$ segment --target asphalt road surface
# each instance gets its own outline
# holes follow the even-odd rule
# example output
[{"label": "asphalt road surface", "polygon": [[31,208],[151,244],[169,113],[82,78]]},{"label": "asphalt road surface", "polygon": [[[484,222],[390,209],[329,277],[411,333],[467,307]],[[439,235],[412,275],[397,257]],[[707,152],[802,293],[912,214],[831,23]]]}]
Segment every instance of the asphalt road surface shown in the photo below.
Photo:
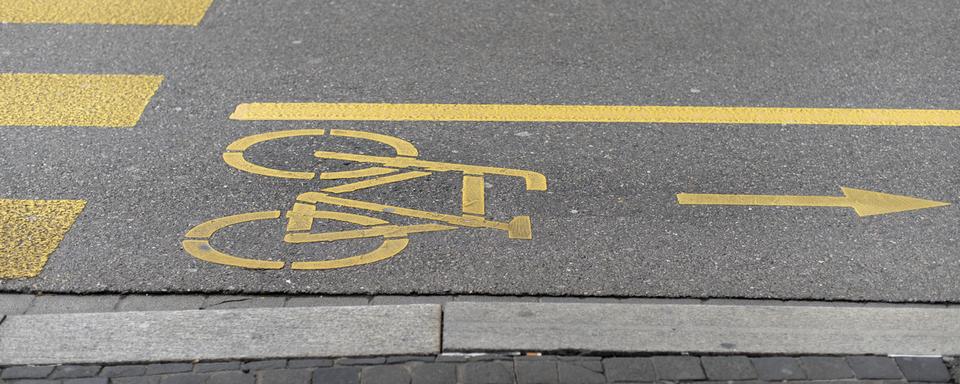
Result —
[{"label": "asphalt road surface", "polygon": [[[84,200],[85,206],[38,276],[0,280],[0,290],[62,292],[207,292],[373,294],[386,293],[704,297],[960,302],[960,126],[617,122],[282,120],[229,118],[240,104],[289,102],[930,109],[960,110],[959,9],[954,1],[467,1],[260,1],[214,0],[197,26],[0,23],[0,73],[163,75],[162,81],[133,127],[8,123],[0,127],[0,199]],[[395,149],[373,141],[331,134],[333,130],[372,132],[399,138],[417,147],[419,160],[533,171],[547,178],[546,191],[531,189],[519,177],[491,174],[470,181],[473,203],[482,189],[487,220],[505,223],[518,216],[530,216],[531,239],[510,237],[504,228],[469,227],[463,214],[465,172],[430,169],[427,175],[337,195],[342,198],[391,206],[374,213],[355,204],[317,204],[316,210],[360,214],[398,225],[435,224],[431,227],[394,227],[391,234],[326,242],[284,243],[290,212],[298,196],[357,180],[277,178],[228,166],[222,156],[233,141],[265,132],[325,128],[326,135],[288,137],[255,144],[241,153],[248,162],[267,168],[317,173],[365,168],[345,159],[317,159],[315,150],[395,158]],[[954,204],[864,217],[843,206],[815,206],[800,196],[844,197],[841,186]],[[208,237],[199,254],[211,249],[252,260],[285,262],[279,270],[251,269],[205,261],[184,250],[190,229],[211,219],[244,213],[277,211],[278,216],[230,225]],[[677,194],[786,195],[796,206],[680,205]],[[292,270],[293,262],[336,260],[407,242],[395,256],[364,264],[386,250],[337,269]],[[313,222],[312,233],[358,229],[361,225],[320,219]],[[444,223],[399,213],[396,206],[449,215]]]}]

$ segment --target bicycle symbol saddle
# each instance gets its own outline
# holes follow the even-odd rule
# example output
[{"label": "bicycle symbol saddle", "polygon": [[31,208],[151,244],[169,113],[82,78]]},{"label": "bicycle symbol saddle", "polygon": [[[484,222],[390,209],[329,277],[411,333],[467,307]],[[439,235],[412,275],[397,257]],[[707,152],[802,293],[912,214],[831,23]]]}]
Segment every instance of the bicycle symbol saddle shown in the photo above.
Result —
[{"label": "bicycle symbol saddle", "polygon": [[[346,161],[371,165],[362,169],[320,173],[274,169],[250,162],[244,156],[244,151],[256,144],[276,139],[305,136],[324,136],[327,132],[322,129],[305,129],[261,133],[238,139],[228,146],[222,158],[228,165],[246,172],[271,177],[306,180],[333,180],[366,179],[299,194],[291,209],[284,215],[278,210],[243,213],[209,220],[194,227],[187,232],[182,244],[186,252],[199,259],[214,263],[253,269],[282,269],[287,265],[284,261],[231,255],[214,249],[209,240],[220,230],[239,223],[286,218],[286,232],[282,240],[287,243],[296,244],[370,238],[383,238],[378,248],[366,253],[337,259],[291,262],[290,268],[296,270],[332,269],[367,264],[392,257],[400,253],[408,244],[410,234],[453,230],[461,227],[484,228],[502,230],[512,239],[532,239],[530,216],[515,216],[508,223],[485,219],[484,175],[496,175],[518,177],[524,180],[526,190],[545,191],[547,186],[546,177],[539,173],[523,170],[420,160],[418,150],[409,142],[392,136],[352,130],[329,130],[329,136],[368,140],[384,144],[396,151],[393,157],[374,156],[324,151],[315,151],[314,156],[319,159]],[[345,198],[337,195],[428,176],[438,172],[458,172],[462,174],[462,214],[456,215],[432,212]],[[426,224],[396,225],[381,219],[357,214],[317,209],[318,204],[343,207],[379,213],[385,213],[432,221]],[[360,229],[317,233],[311,232],[317,220],[331,220],[357,225]]]}]

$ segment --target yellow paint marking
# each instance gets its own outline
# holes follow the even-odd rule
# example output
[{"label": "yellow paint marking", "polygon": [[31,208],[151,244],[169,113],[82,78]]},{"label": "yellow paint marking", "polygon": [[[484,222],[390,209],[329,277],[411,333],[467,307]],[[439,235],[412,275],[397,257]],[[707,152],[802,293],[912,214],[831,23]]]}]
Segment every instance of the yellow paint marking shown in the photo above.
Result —
[{"label": "yellow paint marking", "polygon": [[398,171],[397,169],[378,167],[372,167],[356,170],[346,171],[326,172],[322,172],[319,177],[322,180],[328,180],[345,179],[377,176],[394,173]]},{"label": "yellow paint marking", "polygon": [[286,229],[288,232],[307,231],[312,230],[313,222],[317,219],[322,219],[342,221],[367,226],[371,226],[389,224],[387,221],[380,219],[367,216],[343,212],[321,211],[316,210],[315,205],[300,203],[295,203],[293,209],[286,214],[288,221]]},{"label": "yellow paint marking", "polygon": [[950,205],[948,203],[857,189],[841,187],[844,197],[820,196],[762,195],[704,194],[693,194],[683,193],[677,194],[678,203],[682,205],[730,205],[753,206],[788,206],[811,207],[839,207],[852,208],[861,217],[945,206]]},{"label": "yellow paint marking", "polygon": [[43,269],[49,256],[58,246],[84,207],[86,201],[78,200],[14,200],[0,199],[0,279],[25,278],[36,277]]},{"label": "yellow paint marking", "polygon": [[456,229],[456,227],[436,224],[419,224],[415,225],[385,225],[356,230],[339,231],[318,233],[288,233],[284,238],[284,242],[293,243],[328,242],[342,240],[357,239],[377,237],[394,238],[405,237],[409,234],[414,233],[420,233],[450,230]]},{"label": "yellow paint marking", "polygon": [[365,180],[333,187],[324,188],[322,191],[332,193],[345,193],[387,184],[409,180],[431,175],[431,172],[412,171]]},{"label": "yellow paint marking", "polygon": [[97,127],[132,127],[136,125],[142,113],[163,80],[163,76],[141,75],[104,75],[0,73],[0,126],[74,126]]},{"label": "yellow paint marking", "polygon": [[[526,239],[531,239],[530,235],[531,231],[529,227],[530,223],[529,217],[523,216],[518,216],[508,223],[486,220],[480,217],[464,216],[459,216],[419,210],[336,197],[318,192],[306,192],[297,196],[298,201],[312,204],[321,203],[377,212],[389,213],[404,216],[443,222],[448,224],[466,227],[496,229],[506,231],[509,238]],[[523,228],[525,222],[527,227]]]},{"label": "yellow paint marking", "polygon": [[484,179],[482,175],[464,175],[462,181],[462,211],[464,214],[485,215],[485,190]]},{"label": "yellow paint marking", "polygon": [[399,253],[408,245],[409,241],[406,237],[399,239],[387,239],[374,251],[364,254],[340,259],[332,260],[301,262],[293,262],[290,269],[299,270],[316,270],[331,269],[362,265],[371,263],[393,257]]},{"label": "yellow paint marking", "polygon": [[362,131],[345,130],[335,129],[331,131],[331,135],[335,136],[357,138],[365,139],[380,142],[389,145],[396,151],[396,155],[401,156],[407,156],[414,157],[418,156],[418,151],[412,143],[392,136],[385,135]]},{"label": "yellow paint marking", "polygon": [[214,249],[209,243],[209,239],[218,231],[228,226],[246,222],[276,219],[280,217],[280,211],[261,211],[234,215],[213,219],[198,225],[188,231],[182,243],[184,250],[189,254],[199,259],[214,263],[252,269],[281,269],[286,264],[282,261],[262,260],[233,256]]},{"label": "yellow paint marking", "polygon": [[81,24],[163,25],[176,25],[197,26],[213,0],[0,0],[0,23]]},{"label": "yellow paint marking", "polygon": [[237,106],[230,118],[236,120],[303,120],[386,121],[476,121],[499,122],[573,122],[751,124],[842,125],[880,126],[960,126],[960,110],[912,109],[787,108],[748,107],[660,106],[553,105],[489,104],[396,104],[374,103],[245,103]]},{"label": "yellow paint marking", "polygon": [[468,165],[462,164],[428,161],[411,158],[395,157],[385,157],[322,151],[318,151],[313,154],[318,158],[380,164],[387,167],[398,168],[422,168],[428,171],[444,172],[451,171],[457,171],[472,175],[480,175],[489,174],[524,178],[527,190],[536,190],[541,191],[546,190],[547,186],[546,176],[532,171],[504,168]]},{"label": "yellow paint marking", "polygon": [[265,176],[281,178],[310,180],[315,177],[315,173],[309,172],[304,172],[280,170],[261,166],[247,161],[242,152],[225,152],[222,156],[225,163],[239,170],[246,172]]}]

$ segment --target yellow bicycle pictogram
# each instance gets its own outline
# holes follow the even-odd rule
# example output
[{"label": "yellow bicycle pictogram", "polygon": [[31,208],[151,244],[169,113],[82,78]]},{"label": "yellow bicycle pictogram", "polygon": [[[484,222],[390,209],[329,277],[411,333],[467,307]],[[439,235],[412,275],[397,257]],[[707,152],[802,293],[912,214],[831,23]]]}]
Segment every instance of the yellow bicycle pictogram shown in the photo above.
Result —
[{"label": "yellow bicycle pictogram", "polygon": [[[287,263],[283,261],[227,254],[212,247],[209,240],[219,231],[232,225],[253,221],[286,219],[284,242],[294,244],[373,238],[381,238],[383,242],[373,251],[337,259],[291,262],[290,268],[296,270],[334,269],[371,263],[395,256],[407,247],[410,234],[453,230],[464,227],[504,230],[511,239],[533,239],[530,216],[516,216],[506,223],[485,219],[485,175],[495,175],[523,178],[527,191],[546,191],[547,179],[540,173],[524,170],[431,161],[418,159],[419,152],[413,144],[395,137],[363,131],[332,129],[303,129],[271,132],[252,135],[236,140],[228,146],[223,158],[228,165],[246,172],[270,177],[307,180],[342,180],[363,179],[299,194],[290,210],[276,210],[242,213],[209,220],[190,229],[182,243],[186,252],[199,259],[214,263],[253,269],[283,269]],[[390,157],[323,151],[314,152],[315,158],[369,164],[365,169],[317,173],[276,169],[258,165],[245,159],[244,152],[255,144],[284,138],[326,135],[336,137],[374,141],[391,147],[396,154]],[[340,197],[347,193],[423,177],[440,172],[456,172],[462,175],[461,210],[459,215],[426,211]],[[395,225],[381,218],[317,208],[321,205],[396,215],[431,221],[425,224]],[[313,233],[314,223],[319,220],[337,221],[357,225],[359,229]]]}]

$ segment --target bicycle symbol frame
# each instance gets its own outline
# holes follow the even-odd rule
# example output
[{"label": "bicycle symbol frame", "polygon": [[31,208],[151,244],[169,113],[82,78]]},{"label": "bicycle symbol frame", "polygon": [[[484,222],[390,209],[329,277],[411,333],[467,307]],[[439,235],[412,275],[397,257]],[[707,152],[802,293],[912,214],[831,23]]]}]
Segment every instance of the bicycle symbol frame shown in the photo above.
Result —
[{"label": "bicycle symbol frame", "polygon": [[[430,161],[417,159],[419,152],[413,144],[396,137],[362,131],[334,129],[328,131],[330,136],[374,141],[392,147],[396,156],[386,157],[323,151],[315,151],[314,156],[319,159],[347,161],[372,165],[362,169],[320,173],[274,169],[252,163],[244,157],[244,151],[256,144],[283,138],[327,135],[325,129],[305,129],[261,133],[241,138],[228,145],[222,159],[229,165],[242,171],[269,177],[308,180],[335,180],[366,179],[299,194],[291,209],[284,214],[279,210],[244,213],[209,220],[190,229],[182,243],[184,250],[193,257],[214,263],[252,269],[282,269],[288,264],[283,261],[237,256],[218,251],[210,245],[210,239],[220,230],[239,223],[286,218],[286,232],[282,241],[295,244],[381,237],[383,241],[376,249],[362,254],[336,259],[292,262],[289,267],[294,270],[313,270],[334,269],[367,264],[397,256],[409,243],[408,234],[454,230],[462,227],[495,229],[505,231],[510,239],[533,239],[530,216],[515,216],[508,223],[485,219],[485,174],[523,178],[527,191],[546,191],[547,179],[540,173],[524,170]],[[461,215],[438,213],[345,198],[341,194],[428,176],[438,172],[460,172],[462,176]],[[378,218],[358,214],[316,209],[319,204],[350,208],[377,213],[384,213],[432,221],[426,224],[395,225]],[[313,233],[313,223],[318,220],[332,220],[358,225],[360,229]]]}]

